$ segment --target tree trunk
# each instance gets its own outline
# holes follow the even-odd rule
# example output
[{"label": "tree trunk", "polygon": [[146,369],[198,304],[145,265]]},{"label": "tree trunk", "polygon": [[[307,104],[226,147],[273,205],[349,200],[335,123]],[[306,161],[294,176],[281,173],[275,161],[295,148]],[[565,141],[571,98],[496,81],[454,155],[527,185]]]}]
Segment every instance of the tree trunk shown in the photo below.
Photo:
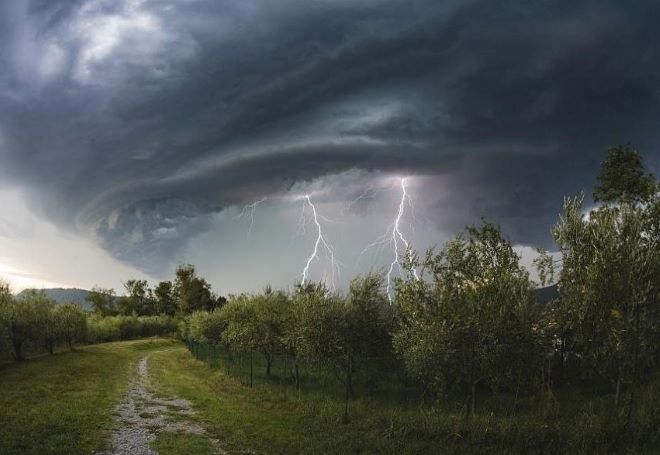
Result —
[{"label": "tree trunk", "polygon": [[617,376],[616,386],[614,402],[614,413],[618,410],[620,394],[621,378],[621,372],[619,368],[619,372]]},{"label": "tree trunk", "polygon": [[250,355],[250,387],[254,386],[253,385],[253,351],[251,348]]},{"label": "tree trunk", "polygon": [[348,360],[346,371],[346,379],[345,402],[345,406],[344,415],[342,421],[344,423],[348,423],[348,410],[349,398],[354,397],[354,393],[352,384],[353,364],[352,359],[349,355]]},{"label": "tree trunk", "polygon": [[630,395],[628,404],[628,408],[625,425],[628,426],[630,422],[631,418],[633,414],[634,400],[634,395],[636,384],[639,357],[640,339],[640,311],[639,302],[638,302],[635,310],[636,314],[635,313],[636,323],[634,352],[633,365],[632,378],[630,391]]},{"label": "tree trunk", "polygon": [[266,376],[269,377],[271,376],[271,369],[273,358],[273,356],[267,352],[264,352],[264,354],[266,362]]},{"label": "tree trunk", "polygon": [[22,342],[17,341],[13,339],[12,346],[13,344],[13,349],[12,356],[16,362],[20,362],[25,360],[24,353],[23,355],[22,348]]}]

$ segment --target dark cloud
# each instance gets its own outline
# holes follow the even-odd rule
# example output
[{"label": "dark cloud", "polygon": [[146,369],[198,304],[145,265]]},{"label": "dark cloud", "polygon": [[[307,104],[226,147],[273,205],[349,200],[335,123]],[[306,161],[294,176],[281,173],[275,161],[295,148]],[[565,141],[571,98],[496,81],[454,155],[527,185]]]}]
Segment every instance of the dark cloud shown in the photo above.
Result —
[{"label": "dark cloud", "polygon": [[516,242],[548,245],[548,232],[564,196],[590,187],[606,147],[630,140],[646,154],[651,167],[659,165],[656,123],[659,113],[660,38],[653,20],[660,12],[658,2],[520,1],[411,1],[221,2],[109,1],[102,2],[36,1],[1,6],[0,14],[0,65],[7,70],[0,77],[0,172],[6,182],[29,188],[34,206],[59,225],[89,233],[119,259],[154,272],[189,238],[209,229],[211,215],[229,206],[246,203],[264,195],[277,196],[321,178],[332,188],[334,176],[352,169],[381,173],[424,175],[433,219],[441,230],[451,232],[484,216],[500,221]]}]

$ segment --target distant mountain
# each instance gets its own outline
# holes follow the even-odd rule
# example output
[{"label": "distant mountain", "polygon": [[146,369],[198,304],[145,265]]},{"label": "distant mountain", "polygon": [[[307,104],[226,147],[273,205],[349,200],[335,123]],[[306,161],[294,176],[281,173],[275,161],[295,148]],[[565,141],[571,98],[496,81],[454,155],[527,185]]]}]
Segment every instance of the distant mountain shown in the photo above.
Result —
[{"label": "distant mountain", "polygon": [[557,283],[548,287],[538,288],[534,290],[537,302],[542,305],[546,305],[552,300],[559,297],[558,287]]},{"label": "distant mountain", "polygon": [[[66,289],[64,288],[51,288],[49,289],[36,289],[39,291],[43,290],[48,297],[54,300],[59,304],[67,302],[71,302],[75,303],[84,309],[92,311],[91,305],[85,299],[89,292],[88,290],[73,288]],[[20,297],[25,294],[28,290],[26,289],[17,294],[16,297]]]}]

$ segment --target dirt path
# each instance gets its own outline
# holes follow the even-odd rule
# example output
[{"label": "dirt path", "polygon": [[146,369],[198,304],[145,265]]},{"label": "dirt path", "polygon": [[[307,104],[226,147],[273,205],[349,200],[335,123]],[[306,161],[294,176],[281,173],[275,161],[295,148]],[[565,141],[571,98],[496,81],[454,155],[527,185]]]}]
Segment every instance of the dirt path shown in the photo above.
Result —
[{"label": "dirt path", "polygon": [[[158,455],[158,453],[149,447],[149,442],[156,440],[156,435],[162,432],[181,432],[200,435],[206,435],[204,428],[190,419],[195,413],[190,402],[184,399],[176,397],[163,398],[156,396],[147,389],[148,377],[148,356],[144,356],[137,364],[137,375],[129,382],[129,389],[123,401],[116,409],[116,413],[119,426],[113,433],[112,440],[112,450],[104,452],[97,455]],[[226,454],[219,446],[219,441],[209,438],[217,454]]]}]

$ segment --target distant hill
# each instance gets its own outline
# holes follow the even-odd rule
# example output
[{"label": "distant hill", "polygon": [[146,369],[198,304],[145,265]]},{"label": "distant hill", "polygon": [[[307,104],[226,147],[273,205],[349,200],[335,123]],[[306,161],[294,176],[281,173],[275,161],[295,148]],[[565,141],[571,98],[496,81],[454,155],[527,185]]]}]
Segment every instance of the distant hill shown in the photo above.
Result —
[{"label": "distant hill", "polygon": [[[92,311],[91,305],[85,299],[89,292],[88,290],[73,288],[66,289],[64,288],[51,288],[49,289],[36,289],[39,291],[43,290],[48,297],[53,299],[59,304],[67,302],[72,302],[78,304],[81,308]],[[17,294],[16,297],[20,297],[28,291],[27,289]]]},{"label": "distant hill", "polygon": [[548,304],[551,300],[559,297],[558,287],[557,283],[548,287],[538,288],[534,290],[537,302],[542,305]]}]

